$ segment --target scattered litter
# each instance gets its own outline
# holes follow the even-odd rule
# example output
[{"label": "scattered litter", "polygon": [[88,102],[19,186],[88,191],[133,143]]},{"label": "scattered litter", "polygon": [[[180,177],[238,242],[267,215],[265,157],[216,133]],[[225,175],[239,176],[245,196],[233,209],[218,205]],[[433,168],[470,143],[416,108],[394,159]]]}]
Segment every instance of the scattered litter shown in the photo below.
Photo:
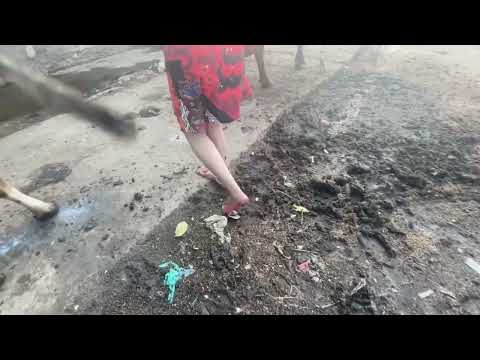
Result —
[{"label": "scattered litter", "polygon": [[302,206],[296,205],[294,203],[293,208],[296,212],[305,213],[309,213],[309,210]]},{"label": "scattered litter", "polygon": [[306,261],[298,265],[299,270],[303,272],[307,272],[309,270],[310,262],[309,260]]},{"label": "scattered litter", "polygon": [[240,215],[236,212],[238,211],[233,210],[235,211],[233,211],[227,216],[230,218],[235,220],[239,220],[240,219]]},{"label": "scattered litter", "polygon": [[288,188],[294,188],[295,186],[292,182],[288,181],[287,180],[287,176],[283,176],[283,185],[287,187]]},{"label": "scattered litter", "polygon": [[181,280],[193,274],[194,271],[192,267],[186,268],[181,268],[176,264],[172,262],[165,262],[158,267],[165,268],[170,267],[168,272],[165,274],[164,283],[168,288],[169,292],[167,300],[169,304],[172,304],[174,299],[176,284]]},{"label": "scattered litter", "polygon": [[434,291],[430,289],[429,290],[419,293],[418,292],[418,296],[422,299],[424,299],[434,294]]},{"label": "scattered litter", "polygon": [[329,154],[328,150],[325,148],[323,150],[325,154]]},{"label": "scattered litter", "polygon": [[188,229],[188,225],[186,222],[182,221],[177,226],[175,232],[175,237],[180,237],[184,235],[187,231]]},{"label": "scattered litter", "polygon": [[454,299],[456,299],[456,297],[453,293],[442,287],[439,288],[439,292],[441,292],[441,293],[446,295]]},{"label": "scattered litter", "polygon": [[364,278],[363,277],[360,281],[351,292],[351,296],[355,295],[356,293],[366,286],[366,279]]},{"label": "scattered litter", "polygon": [[231,238],[230,234],[226,233],[225,235],[224,230],[228,223],[228,221],[227,217],[219,215],[212,215],[204,220],[205,223],[207,227],[217,235],[219,239],[221,244],[224,244],[225,242],[229,244],[231,242]]},{"label": "scattered litter", "polygon": [[79,305],[75,305],[74,307],[74,311],[78,311],[79,307]]},{"label": "scattered litter", "polygon": [[248,264],[243,268],[246,270],[250,270],[252,266],[249,264]]},{"label": "scattered litter", "polygon": [[242,308],[236,307],[235,311],[237,314],[242,312],[244,310],[240,309]]},{"label": "scattered litter", "polygon": [[258,202],[259,200],[258,196],[257,198],[256,196],[255,201]]},{"label": "scattered litter", "polygon": [[322,271],[325,271],[326,266],[322,259],[316,255],[312,255],[311,260],[313,265],[314,265]]},{"label": "scattered litter", "polygon": [[467,265],[476,272],[480,275],[480,264],[479,264],[474,260],[470,258],[467,258],[465,261],[466,265]]}]

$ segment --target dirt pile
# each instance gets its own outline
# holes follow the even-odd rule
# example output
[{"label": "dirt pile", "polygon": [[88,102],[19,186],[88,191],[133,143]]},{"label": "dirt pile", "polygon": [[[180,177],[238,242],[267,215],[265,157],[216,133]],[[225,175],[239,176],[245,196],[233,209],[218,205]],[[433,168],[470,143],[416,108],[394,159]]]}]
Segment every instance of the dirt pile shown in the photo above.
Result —
[{"label": "dirt pile", "polygon": [[[471,165],[477,161],[479,138],[467,134],[478,133],[478,128],[452,127],[450,120],[439,113],[424,90],[386,74],[356,74],[343,71],[312,93],[305,101],[277,120],[263,139],[242,156],[236,165],[236,176],[253,201],[238,221],[230,220],[228,230],[232,237],[232,244],[219,245],[201,220],[220,211],[221,199],[213,187],[206,188],[191,197],[188,204],[176,211],[152,233],[139,250],[119,262],[106,277],[101,300],[85,308],[85,312],[117,313],[218,314],[387,314],[410,313],[474,313],[479,311],[479,275],[465,269],[463,252],[478,258],[479,232],[475,214],[479,213],[479,176]],[[158,264],[168,260],[195,268],[195,273],[179,286],[174,304],[168,306]],[[173,229],[180,220],[188,220],[191,228],[182,241],[173,239]],[[453,230],[449,216],[465,220]],[[446,237],[434,238],[427,230],[433,228]],[[332,128],[327,130],[320,126],[322,120],[330,121]],[[308,212],[296,211],[294,205],[305,207]],[[461,253],[452,245],[462,243]],[[428,296],[418,296],[431,288]]]}]

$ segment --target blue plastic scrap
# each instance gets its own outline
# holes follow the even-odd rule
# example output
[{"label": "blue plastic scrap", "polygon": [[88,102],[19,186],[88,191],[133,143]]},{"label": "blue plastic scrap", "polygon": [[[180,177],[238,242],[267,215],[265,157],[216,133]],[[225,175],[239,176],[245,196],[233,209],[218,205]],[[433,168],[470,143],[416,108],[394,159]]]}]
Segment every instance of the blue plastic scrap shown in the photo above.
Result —
[{"label": "blue plastic scrap", "polygon": [[169,292],[167,300],[169,304],[172,304],[173,302],[177,282],[193,274],[194,271],[192,267],[186,268],[182,268],[173,262],[165,262],[158,267],[165,268],[170,267],[169,271],[165,274],[164,283],[168,288]]}]

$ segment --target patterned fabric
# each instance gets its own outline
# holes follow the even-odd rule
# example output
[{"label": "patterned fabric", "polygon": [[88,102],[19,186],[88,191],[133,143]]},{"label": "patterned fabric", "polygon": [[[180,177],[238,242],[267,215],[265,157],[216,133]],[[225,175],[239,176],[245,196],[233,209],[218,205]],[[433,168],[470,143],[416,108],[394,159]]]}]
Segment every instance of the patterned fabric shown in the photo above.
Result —
[{"label": "patterned fabric", "polygon": [[252,89],[245,74],[244,59],[245,45],[165,45],[163,49],[165,56],[165,64],[174,112],[177,118],[182,131],[197,132],[205,132],[208,122],[216,121],[227,123],[237,120],[240,116],[240,105],[241,101],[252,96]]}]

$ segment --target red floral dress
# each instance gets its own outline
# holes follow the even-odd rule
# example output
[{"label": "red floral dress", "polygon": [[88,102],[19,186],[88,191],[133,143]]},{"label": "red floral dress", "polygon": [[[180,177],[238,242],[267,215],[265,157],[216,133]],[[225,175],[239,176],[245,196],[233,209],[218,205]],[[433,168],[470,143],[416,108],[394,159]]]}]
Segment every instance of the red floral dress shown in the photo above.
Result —
[{"label": "red floral dress", "polygon": [[244,57],[245,45],[165,45],[163,49],[165,56],[165,64],[174,113],[177,117],[181,130],[196,133],[205,131],[209,122],[218,121],[222,123],[228,123],[240,118],[240,103],[244,99],[252,96],[252,90],[245,73]]}]

